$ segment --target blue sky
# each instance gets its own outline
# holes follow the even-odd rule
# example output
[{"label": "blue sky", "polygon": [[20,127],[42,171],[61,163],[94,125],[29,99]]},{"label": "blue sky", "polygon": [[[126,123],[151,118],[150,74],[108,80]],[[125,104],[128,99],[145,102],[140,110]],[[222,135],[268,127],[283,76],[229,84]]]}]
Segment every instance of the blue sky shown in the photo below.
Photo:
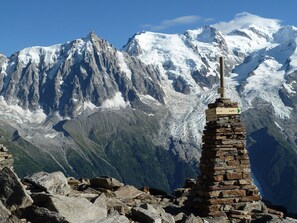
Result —
[{"label": "blue sky", "polygon": [[92,30],[100,37],[107,40],[117,48],[120,49],[134,33],[145,30],[167,33],[182,33],[188,29],[194,29],[207,24],[211,24],[222,21],[229,21],[238,13],[245,11],[262,17],[278,19],[285,25],[292,25],[297,26],[297,0],[225,0],[221,1],[217,0],[86,0],[82,1],[74,0],[28,0],[24,1],[20,0],[1,0],[0,22],[0,52],[8,56],[13,53],[26,47],[33,46],[47,46],[68,41],[85,36]]}]

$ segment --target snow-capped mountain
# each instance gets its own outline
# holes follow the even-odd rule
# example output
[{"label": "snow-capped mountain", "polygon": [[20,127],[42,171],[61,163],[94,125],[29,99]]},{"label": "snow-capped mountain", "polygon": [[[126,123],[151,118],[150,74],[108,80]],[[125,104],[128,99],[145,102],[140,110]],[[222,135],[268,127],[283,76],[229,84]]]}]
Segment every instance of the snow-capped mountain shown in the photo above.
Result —
[{"label": "snow-capped mountain", "polygon": [[[289,166],[280,159],[292,159],[285,155],[276,155],[280,153],[290,153],[295,159],[288,161],[290,165],[296,161],[297,139],[296,121],[297,85],[297,59],[296,42],[297,28],[293,26],[282,26],[279,20],[263,18],[247,13],[239,13],[232,21],[219,23],[194,30],[189,30],[182,34],[167,34],[148,32],[142,32],[133,36],[123,48],[124,51],[138,58],[148,65],[155,65],[161,72],[166,104],[170,109],[170,114],[166,120],[164,133],[179,141],[189,142],[199,147],[201,143],[201,137],[205,122],[204,117],[204,112],[206,105],[217,97],[216,92],[218,85],[218,56],[224,56],[226,63],[226,74],[227,96],[234,100],[239,102],[243,112],[243,117],[246,121],[249,135],[248,142],[253,163],[255,167],[255,174],[264,189],[264,196],[277,202],[289,204],[283,194],[283,201],[275,196],[268,184],[274,184],[279,186],[280,179],[275,181],[267,179],[267,175],[273,175],[272,161],[276,165],[282,166],[282,170],[277,171],[279,175],[285,175]],[[253,148],[257,147],[255,141],[259,141],[259,137],[253,134],[264,128],[268,136],[273,136],[273,140],[279,141],[282,146],[277,145],[264,153],[273,153],[273,160],[265,161],[253,156],[261,150],[254,152]],[[289,148],[290,152],[278,151],[277,146]],[[260,148],[272,147],[270,143],[263,143]],[[268,164],[260,170],[261,162]],[[296,163],[294,169],[292,176],[297,173]]]},{"label": "snow-capped mountain", "polygon": [[246,13],[240,13],[232,21],[219,23],[187,31],[183,34],[167,34],[148,32],[136,33],[128,42],[120,52],[91,32],[88,36],[73,41],[48,47],[32,47],[24,49],[8,57],[0,54],[0,143],[8,144],[16,159],[15,167],[21,176],[40,170],[61,170],[67,174],[81,176],[111,175],[125,182],[139,186],[146,185],[171,190],[180,185],[185,177],[196,176],[200,154],[201,138],[205,123],[204,112],[208,104],[217,98],[219,56],[224,56],[226,64],[226,74],[227,96],[241,104],[243,118],[246,123],[248,132],[248,144],[255,177],[259,182],[265,198],[284,205],[293,211],[297,204],[291,195],[297,187],[297,182],[289,181],[297,177],[297,132],[296,128],[297,122],[297,55],[296,48],[297,28],[292,26],[282,26],[279,20],[263,18]]},{"label": "snow-capped mountain", "polygon": [[[246,13],[240,13],[233,21],[203,27],[196,30],[189,30],[182,34],[172,35],[148,32],[143,32],[135,35],[123,49],[131,55],[135,56],[145,63],[157,66],[164,80],[164,86],[169,107],[176,106],[176,110],[180,115],[182,109],[187,114],[190,109],[183,105],[181,110],[176,102],[178,97],[193,98],[187,105],[193,108],[199,102],[205,105],[210,101],[214,100],[218,81],[218,57],[223,55],[226,61],[227,79],[227,95],[231,98],[240,102],[243,112],[254,107],[253,103],[257,98],[273,105],[273,114],[280,119],[290,118],[294,106],[289,106],[279,93],[281,91],[291,99],[296,93],[296,87],[293,76],[297,69],[297,62],[296,42],[297,28],[292,26],[281,26],[277,20],[263,18]],[[184,128],[175,136],[180,137],[186,137],[191,128]],[[203,116],[204,108],[202,105],[199,112],[195,109],[196,114],[194,118],[197,126],[197,117]],[[204,121],[198,125],[198,129],[203,129]],[[186,120],[182,118],[182,123]]]},{"label": "snow-capped mountain", "polygon": [[[130,103],[129,98],[129,93],[136,90],[140,93],[150,95],[161,102],[163,101],[162,90],[157,87],[158,80],[157,73],[152,67],[143,65],[140,61],[125,55],[125,53],[120,52],[113,48],[105,41],[100,39],[93,32],[89,36],[64,44],[55,45],[50,47],[34,47],[24,49],[16,53],[3,63],[1,70],[0,88],[1,95],[6,103],[10,105],[19,106],[23,109],[33,112],[40,110],[44,113],[44,118],[56,112],[63,117],[75,117],[82,113],[86,108],[95,109],[93,108],[125,107]],[[145,85],[149,87],[150,91],[143,87]]]}]

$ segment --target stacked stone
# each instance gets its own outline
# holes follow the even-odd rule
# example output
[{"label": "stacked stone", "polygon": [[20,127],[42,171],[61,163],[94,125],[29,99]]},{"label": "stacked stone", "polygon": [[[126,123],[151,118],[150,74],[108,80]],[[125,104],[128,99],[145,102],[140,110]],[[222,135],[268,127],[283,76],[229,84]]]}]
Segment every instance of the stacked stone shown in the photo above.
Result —
[{"label": "stacked stone", "polygon": [[13,158],[11,154],[9,154],[7,148],[2,145],[4,144],[0,144],[0,170],[4,168],[4,167],[8,167],[12,169],[13,167]]},{"label": "stacked stone", "polygon": [[[200,161],[200,168],[201,174],[198,178],[197,183],[193,189],[192,193],[195,208],[198,209],[199,213],[206,216],[221,216],[227,213],[234,215],[234,211],[242,208],[247,203],[253,203],[261,200],[257,187],[253,184],[250,167],[250,163],[246,146],[246,130],[240,120],[239,115],[217,115],[217,120],[207,122],[204,132],[203,140],[202,153]],[[228,99],[217,99],[215,103],[209,105],[209,108],[237,108],[237,103],[233,103]]]}]

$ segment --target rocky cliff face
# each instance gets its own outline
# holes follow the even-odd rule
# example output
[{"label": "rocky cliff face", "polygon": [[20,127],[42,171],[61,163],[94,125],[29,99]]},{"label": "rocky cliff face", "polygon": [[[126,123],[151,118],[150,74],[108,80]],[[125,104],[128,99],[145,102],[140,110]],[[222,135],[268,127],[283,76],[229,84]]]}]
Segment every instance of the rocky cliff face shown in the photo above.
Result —
[{"label": "rocky cliff face", "polygon": [[[108,107],[110,106],[125,107],[129,104],[137,101],[137,94],[150,95],[161,103],[164,103],[164,94],[158,83],[158,71],[151,66],[147,66],[138,60],[122,53],[113,48],[105,41],[97,37],[94,33],[90,33],[90,35],[84,38],[75,40],[67,43],[50,47],[38,47],[28,48],[16,53],[8,60],[4,61],[1,71],[0,91],[2,96],[8,104],[16,104],[25,110],[35,111],[40,108],[48,116],[56,112],[63,117],[76,117],[82,113],[86,107]],[[110,102],[114,99],[114,103]]]}]

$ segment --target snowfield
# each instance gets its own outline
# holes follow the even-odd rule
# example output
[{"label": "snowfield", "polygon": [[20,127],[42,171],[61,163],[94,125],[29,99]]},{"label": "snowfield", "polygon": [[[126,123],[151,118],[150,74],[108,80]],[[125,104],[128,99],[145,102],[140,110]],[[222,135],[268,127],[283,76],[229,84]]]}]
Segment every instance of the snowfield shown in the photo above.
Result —
[{"label": "snowfield", "polygon": [[[163,77],[162,86],[166,94],[166,104],[170,110],[171,121],[167,123],[167,128],[163,131],[169,131],[172,136],[186,141],[190,138],[201,143],[201,132],[205,124],[204,112],[208,103],[212,102],[219,96],[215,93],[219,83],[215,83],[211,86],[201,87],[193,78],[193,72],[198,71],[202,73],[207,77],[212,76],[218,76],[218,56],[224,56],[228,71],[225,78],[227,96],[233,100],[238,101],[243,111],[253,108],[253,102],[256,98],[272,104],[276,117],[289,120],[292,108],[285,105],[279,95],[279,90],[285,88],[290,95],[296,93],[291,84],[286,84],[286,76],[297,69],[296,37],[297,33],[296,27],[290,26],[282,26],[279,20],[263,18],[247,13],[240,13],[232,20],[228,22],[223,22],[193,30],[186,31],[184,35],[165,34],[148,32],[139,33],[122,49],[137,57],[147,64],[153,64],[159,68]],[[191,90],[187,95],[176,92],[172,86],[172,81],[181,76]],[[240,86],[242,91],[237,91]]]}]

